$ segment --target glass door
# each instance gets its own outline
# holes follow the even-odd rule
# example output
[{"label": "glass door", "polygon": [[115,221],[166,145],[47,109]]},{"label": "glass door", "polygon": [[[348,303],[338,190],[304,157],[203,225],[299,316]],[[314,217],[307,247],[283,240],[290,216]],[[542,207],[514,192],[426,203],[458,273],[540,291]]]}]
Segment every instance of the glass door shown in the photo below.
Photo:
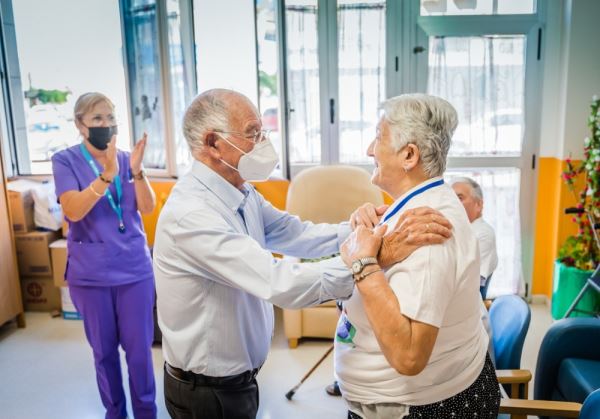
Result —
[{"label": "glass door", "polygon": [[[469,176],[481,185],[484,195],[483,217],[495,229],[499,262],[488,292],[489,297],[506,294],[522,293],[532,274],[533,197],[537,126],[532,114],[525,111],[535,109],[536,88],[537,82],[532,77],[540,68],[538,49],[538,29],[534,14],[528,19],[515,19],[511,16],[479,16],[477,24],[466,25],[463,16],[423,17],[429,12],[422,5],[418,19],[420,50],[425,53],[417,54],[418,68],[426,70],[427,77],[426,86],[419,85],[419,90],[445,98],[458,110],[459,122],[449,154],[447,177]],[[489,14],[502,14],[490,6]],[[461,13],[457,8],[447,14]],[[511,13],[528,13],[529,9]]]}]

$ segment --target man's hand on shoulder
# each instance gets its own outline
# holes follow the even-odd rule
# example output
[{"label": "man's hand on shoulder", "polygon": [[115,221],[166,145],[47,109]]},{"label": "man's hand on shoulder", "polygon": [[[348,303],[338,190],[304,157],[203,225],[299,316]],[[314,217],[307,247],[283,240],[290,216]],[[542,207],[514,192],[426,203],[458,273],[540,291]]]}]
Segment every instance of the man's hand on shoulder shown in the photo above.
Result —
[{"label": "man's hand on shoulder", "polygon": [[378,256],[380,266],[386,268],[394,264],[402,261],[412,254],[415,250],[423,246],[438,244],[442,243],[449,239],[452,235],[452,226],[448,220],[437,210],[427,207],[420,207],[405,211],[400,217],[395,227],[393,232],[384,237]]},{"label": "man's hand on shoulder", "polygon": [[382,215],[383,215],[389,206],[387,205],[382,205],[377,207],[371,203],[365,203],[352,213],[349,220],[352,230],[361,225],[367,228],[373,228],[378,225]]}]

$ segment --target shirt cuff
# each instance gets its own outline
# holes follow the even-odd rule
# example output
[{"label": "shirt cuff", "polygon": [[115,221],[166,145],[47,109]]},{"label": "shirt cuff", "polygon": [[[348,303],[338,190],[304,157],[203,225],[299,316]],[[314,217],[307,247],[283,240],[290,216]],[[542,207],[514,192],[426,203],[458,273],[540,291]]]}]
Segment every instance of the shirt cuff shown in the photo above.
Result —
[{"label": "shirt cuff", "polygon": [[322,302],[334,299],[346,299],[351,296],[354,288],[354,282],[350,270],[346,267],[340,256],[333,258],[324,260],[319,262],[319,266],[321,273],[321,279],[322,285],[321,289],[323,294],[320,299]]},{"label": "shirt cuff", "polygon": [[337,231],[338,239],[338,248],[340,248],[343,243],[352,232],[352,230],[349,222],[343,222],[339,224],[338,225],[338,233]]}]

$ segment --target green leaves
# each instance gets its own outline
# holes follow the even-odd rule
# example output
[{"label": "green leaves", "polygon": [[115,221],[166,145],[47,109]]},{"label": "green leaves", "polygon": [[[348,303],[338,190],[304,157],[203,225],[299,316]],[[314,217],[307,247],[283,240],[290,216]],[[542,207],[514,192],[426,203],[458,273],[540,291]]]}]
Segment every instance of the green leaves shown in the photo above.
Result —
[{"label": "green leaves", "polygon": [[[591,136],[584,138],[584,158],[578,167],[568,157],[566,160],[566,168],[561,177],[565,182],[570,191],[574,194],[578,202],[577,207],[585,209],[587,213],[592,214],[597,223],[600,219],[600,100],[599,96],[594,96],[591,103],[591,111],[587,121]],[[559,251],[559,260],[567,266],[571,266],[584,270],[593,270],[599,262],[600,252],[594,238],[592,228],[586,214],[577,214],[571,219],[578,225],[578,234],[567,239]],[[584,181],[583,187],[578,196],[575,190],[575,179],[583,175]]]}]

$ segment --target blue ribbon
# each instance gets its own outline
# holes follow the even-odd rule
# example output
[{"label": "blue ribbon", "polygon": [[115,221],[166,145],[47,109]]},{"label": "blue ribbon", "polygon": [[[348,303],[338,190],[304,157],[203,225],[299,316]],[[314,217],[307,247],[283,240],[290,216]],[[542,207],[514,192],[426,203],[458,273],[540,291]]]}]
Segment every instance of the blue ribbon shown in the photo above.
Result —
[{"label": "blue ribbon", "polygon": [[441,185],[444,184],[444,180],[440,178],[440,180],[433,182],[422,187],[414,191],[408,195],[401,201],[387,214],[383,220],[379,223],[380,225],[386,222],[391,218],[401,209],[413,198],[418,195],[428,190]]},{"label": "blue ribbon", "polygon": [[[108,199],[111,207],[118,217],[119,223],[119,233],[125,233],[125,228],[123,220],[121,204],[122,194],[122,186],[121,179],[118,173],[113,180],[113,182],[115,185],[117,197],[117,201],[116,203],[108,187],[105,191],[104,194]],[[80,149],[85,159],[88,163],[97,177],[100,176],[100,172],[93,158],[83,143],[80,144]]]}]

